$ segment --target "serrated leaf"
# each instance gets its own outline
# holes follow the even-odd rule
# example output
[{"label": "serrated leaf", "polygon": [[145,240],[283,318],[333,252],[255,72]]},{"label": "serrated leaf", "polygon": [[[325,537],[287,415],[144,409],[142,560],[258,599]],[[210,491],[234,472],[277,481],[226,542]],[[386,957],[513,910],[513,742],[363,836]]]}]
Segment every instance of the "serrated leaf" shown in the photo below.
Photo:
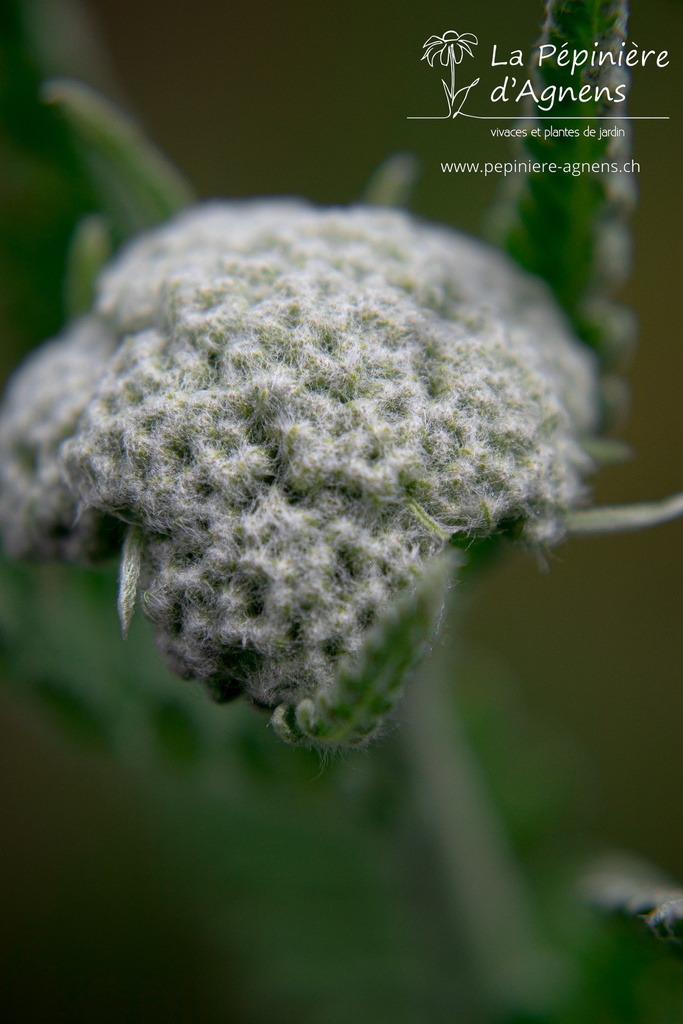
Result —
[{"label": "serrated leaf", "polygon": [[[606,64],[600,69],[585,66],[572,74],[571,64],[560,66],[554,58],[538,62],[538,46],[530,73],[537,98],[547,89],[556,89],[553,105],[542,110],[531,102],[527,114],[537,114],[543,133],[539,138],[528,134],[518,155],[524,161],[579,169],[579,173],[531,171],[520,175],[494,212],[495,232],[504,247],[523,267],[546,280],[582,339],[597,351],[605,367],[618,364],[632,344],[632,325],[617,312],[605,317],[605,299],[624,280],[628,270],[629,239],[624,220],[635,204],[635,176],[586,169],[616,162],[623,166],[630,154],[629,122],[615,119],[625,114],[625,103],[616,103],[618,84],[627,93],[629,81],[626,70]],[[628,7],[626,0],[549,0],[539,45],[548,44],[572,52],[585,50],[592,55],[596,39],[601,49],[619,53],[626,38]],[[600,136],[597,127],[619,125],[626,133],[624,137]],[[589,85],[593,96],[585,102],[579,98],[582,85]],[[567,127],[579,129],[577,137],[563,135]],[[609,95],[603,91],[597,99],[597,87],[609,86]],[[595,134],[584,134],[585,127],[596,127]],[[560,131],[546,139],[545,129]],[[597,317],[593,314],[598,305],[603,312]],[[614,116],[615,121],[594,120]]]},{"label": "serrated leaf", "polygon": [[674,952],[683,955],[683,888],[653,866],[635,858],[620,856],[606,859],[599,863],[587,874],[582,884],[583,894],[592,905],[606,913],[619,914],[645,925],[654,936],[665,941]]},{"label": "serrated leaf", "polygon": [[368,634],[362,650],[354,661],[344,660],[340,664],[332,691],[319,691],[311,698],[305,698],[295,706],[279,706],[271,720],[274,728],[285,741],[327,747],[350,746],[364,743],[380,726],[397,701],[411,672],[426,653],[437,630],[447,586],[455,560],[455,553],[450,553],[434,560],[418,583],[414,591],[384,612],[375,626]]}]

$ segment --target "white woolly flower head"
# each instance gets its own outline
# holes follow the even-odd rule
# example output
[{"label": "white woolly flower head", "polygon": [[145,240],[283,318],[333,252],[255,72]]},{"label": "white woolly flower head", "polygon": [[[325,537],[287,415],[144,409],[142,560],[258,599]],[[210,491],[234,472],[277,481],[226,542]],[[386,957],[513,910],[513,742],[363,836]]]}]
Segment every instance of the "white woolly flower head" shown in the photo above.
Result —
[{"label": "white woolly flower head", "polygon": [[[541,284],[516,270],[505,257],[473,240],[394,211],[369,208],[320,210],[298,201],[251,201],[203,205],[133,242],[101,276],[95,310],[20,369],[1,416],[0,523],[9,551],[64,554],[47,540],[51,525],[73,515],[67,555],[85,558],[93,551],[82,524],[117,522],[135,527],[141,563],[141,606],[155,626],[161,651],[178,674],[207,680],[218,697],[245,691],[258,703],[273,707],[332,687],[341,660],[358,657],[377,614],[416,587],[429,560],[453,538],[464,545],[515,523],[531,543],[559,540],[565,515],[584,495],[582,476],[590,466],[579,442],[597,428],[596,366],[591,355],[575,340]],[[54,379],[64,380],[70,398],[45,398]],[[28,436],[35,452],[31,472],[22,453]]]},{"label": "white woolly flower head", "polygon": [[78,499],[64,481],[60,445],[73,435],[84,407],[101,376],[103,364],[116,346],[116,340],[95,317],[76,321],[61,337],[48,342],[29,356],[8,385],[0,415],[0,527],[5,548],[14,557],[55,558],[88,562],[107,552],[110,543],[121,540],[122,527],[93,509],[85,509],[77,515]]}]

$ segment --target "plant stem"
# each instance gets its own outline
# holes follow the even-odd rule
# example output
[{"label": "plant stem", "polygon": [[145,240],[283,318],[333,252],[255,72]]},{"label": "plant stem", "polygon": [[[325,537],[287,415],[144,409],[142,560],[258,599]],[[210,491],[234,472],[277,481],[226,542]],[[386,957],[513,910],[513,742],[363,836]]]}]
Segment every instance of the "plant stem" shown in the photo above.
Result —
[{"label": "plant stem", "polygon": [[404,737],[413,768],[417,799],[443,872],[448,902],[459,931],[464,934],[471,958],[470,971],[483,1020],[496,1020],[517,1014],[546,1012],[554,1002],[565,972],[558,956],[547,946],[539,932],[532,895],[503,828],[457,714],[445,665],[439,665],[435,656],[412,689],[405,718]]}]

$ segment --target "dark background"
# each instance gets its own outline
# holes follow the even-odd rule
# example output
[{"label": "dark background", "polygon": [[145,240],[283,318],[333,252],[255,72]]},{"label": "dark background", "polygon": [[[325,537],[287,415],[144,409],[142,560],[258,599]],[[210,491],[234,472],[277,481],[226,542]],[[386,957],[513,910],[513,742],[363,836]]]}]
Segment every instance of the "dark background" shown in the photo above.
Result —
[{"label": "dark background", "polygon": [[[420,61],[423,40],[452,27],[480,35],[480,55],[490,53],[492,41],[528,52],[542,14],[540,1],[378,3],[261,2],[248,5],[216,0],[129,4],[90,0],[86,10],[98,31],[103,51],[80,49],[83,73],[134,113],[202,195],[300,194],[324,204],[356,200],[375,167],[392,152],[405,149],[418,155],[422,171],[412,206],[419,214],[477,233],[496,188],[495,179],[441,174],[440,160],[509,159],[507,143],[491,139],[486,121],[407,121],[406,114],[441,112],[440,70]],[[683,523],[634,535],[569,542],[555,551],[547,572],[520,554],[485,580],[468,613],[468,635],[508,664],[530,709],[567,727],[592,765],[589,784],[594,830],[605,845],[628,846],[654,859],[683,880],[683,810],[680,779],[682,705],[681,640]],[[0,808],[4,867],[1,882],[10,967],[31,982],[37,962],[47,1001],[53,984],[55,1006],[81,999],[78,957],[100,954],[142,991],[154,976],[160,1020],[167,1001],[168,1019],[191,1020],[202,1000],[187,964],[206,955],[195,941],[139,820],[129,779],[114,765],[79,752],[28,707],[4,697],[0,742]],[[635,451],[628,465],[604,471],[594,484],[597,502],[611,503],[659,498],[683,487],[681,448],[683,362],[680,326],[683,138],[680,125],[682,5],[674,0],[634,0],[630,35],[643,48],[672,51],[670,68],[635,72],[630,113],[670,115],[670,122],[634,122],[634,155],[641,165],[632,278],[621,295],[640,319],[640,348],[628,372],[633,411],[621,433]],[[51,977],[54,945],[62,945],[67,966]],[[123,994],[112,986],[112,1020]]]}]

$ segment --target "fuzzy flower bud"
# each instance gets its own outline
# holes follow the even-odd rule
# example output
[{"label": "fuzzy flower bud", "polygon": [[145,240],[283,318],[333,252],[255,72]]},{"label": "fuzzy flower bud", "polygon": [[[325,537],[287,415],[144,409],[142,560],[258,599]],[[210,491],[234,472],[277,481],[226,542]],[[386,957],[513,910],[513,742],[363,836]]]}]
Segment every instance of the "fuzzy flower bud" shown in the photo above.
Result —
[{"label": "fuzzy flower bud", "polygon": [[517,520],[530,542],[554,542],[563,535],[563,518],[585,495],[581,477],[591,466],[579,442],[597,427],[596,367],[591,355],[574,339],[542,286],[481,243],[387,209],[320,210],[293,200],[202,205],[134,241],[101,275],[95,310],[20,369],[1,416],[0,526],[11,553],[64,554],[49,538],[77,508],[68,555],[87,557],[90,547],[79,539],[89,521],[131,523],[139,540],[141,606],[155,627],[161,652],[178,675],[205,679],[219,698],[246,691],[255,702],[272,707],[331,688],[341,660],[358,657],[369,629],[381,611],[414,588],[429,561],[452,537],[477,539]]},{"label": "fuzzy flower bud", "polygon": [[71,436],[101,374],[103,364],[116,346],[116,340],[97,319],[89,318],[75,321],[63,336],[45,344],[27,359],[8,387],[0,417],[0,527],[6,551],[13,557],[33,556],[87,562],[104,553],[117,534],[120,543],[122,528],[92,508],[77,514],[78,499],[63,479],[60,445]]}]

